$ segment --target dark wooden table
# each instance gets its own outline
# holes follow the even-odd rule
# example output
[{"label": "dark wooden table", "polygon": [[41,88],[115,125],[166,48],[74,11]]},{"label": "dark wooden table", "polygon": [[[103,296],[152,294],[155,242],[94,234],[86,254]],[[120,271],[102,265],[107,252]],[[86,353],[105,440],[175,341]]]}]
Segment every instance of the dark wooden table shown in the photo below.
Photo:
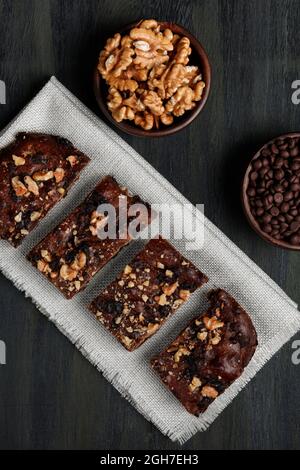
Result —
[{"label": "dark wooden table", "polygon": [[[210,57],[213,73],[212,91],[204,111],[189,128],[172,137],[151,140],[122,136],[193,203],[204,203],[206,215],[261,267],[296,301],[300,302],[299,278],[300,274],[299,254],[274,248],[259,239],[247,224],[240,205],[239,190],[244,163],[258,147],[273,136],[300,128],[300,107],[291,103],[291,83],[300,77],[300,45],[299,41],[300,5],[299,0],[205,0],[201,1],[151,0],[52,0],[0,0],[0,78],[7,84],[7,105],[0,105],[0,127],[4,127],[53,74],[92,109],[98,112],[91,89],[91,72],[104,37],[116,31],[120,26],[143,17],[154,17],[181,23],[201,40]],[[0,448],[15,449],[174,449],[181,448],[163,436],[123,399],[54,326],[4,277],[0,275],[0,338],[7,343],[7,365],[0,367]],[[195,436],[185,445],[184,449],[300,448],[300,366],[293,365],[291,359],[292,351],[290,342],[272,359],[206,432]]]}]

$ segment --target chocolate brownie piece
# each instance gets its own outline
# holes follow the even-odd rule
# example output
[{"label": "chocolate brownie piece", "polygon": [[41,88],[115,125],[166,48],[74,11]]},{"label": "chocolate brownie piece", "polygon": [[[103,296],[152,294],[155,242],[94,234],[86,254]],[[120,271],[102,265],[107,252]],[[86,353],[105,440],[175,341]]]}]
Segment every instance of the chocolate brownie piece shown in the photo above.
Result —
[{"label": "chocolate brownie piece", "polygon": [[180,334],[165,351],[161,353],[151,361],[153,369],[160,375],[162,380],[189,412],[197,416],[205,411],[210,404],[230,385],[240,376],[254,354],[257,344],[257,337],[255,329],[249,316],[233,297],[223,290],[219,289],[213,291],[208,295],[211,305],[206,313],[194,319],[190,323]]},{"label": "chocolate brownie piece", "polygon": [[[132,237],[128,229],[132,218],[128,217],[123,224],[120,220],[120,203],[121,199],[126,212],[136,204],[144,204],[146,215],[140,218],[140,229],[144,228],[150,221],[150,207],[137,196],[132,196],[126,188],[121,188],[113,177],[106,175],[82,203],[76,208],[28,254],[28,258],[67,298],[71,298],[85,287],[94,275],[116,255],[126,245],[131,241]],[[99,230],[107,227],[110,222],[115,225],[115,236],[110,235],[106,238],[99,236]],[[115,209],[115,217],[105,214],[105,211],[101,212],[101,204],[108,204]]]},{"label": "chocolate brownie piece", "polygon": [[55,204],[66,195],[69,189],[79,176],[82,169],[86,166],[90,159],[76,148],[67,140],[57,136],[35,133],[19,133],[13,143],[0,151],[0,238],[8,240],[14,247],[18,246]]},{"label": "chocolate brownie piece", "polygon": [[208,278],[203,274],[189,261],[182,256],[169,242],[162,238],[150,240],[139,254],[125,267],[123,271],[90,305],[90,309],[101,323],[118,339],[125,348],[131,351],[140,346],[145,340],[156,332],[171,314],[175,312],[183,303],[189,299],[190,294],[207,282]]}]

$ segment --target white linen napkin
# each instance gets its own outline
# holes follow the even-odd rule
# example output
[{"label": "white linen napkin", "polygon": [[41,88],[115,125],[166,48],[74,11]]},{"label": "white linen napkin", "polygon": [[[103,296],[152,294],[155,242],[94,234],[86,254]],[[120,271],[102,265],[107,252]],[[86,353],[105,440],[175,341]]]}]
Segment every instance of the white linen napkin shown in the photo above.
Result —
[{"label": "white linen napkin", "polygon": [[[294,302],[253,262],[205,217],[205,242],[203,248],[196,251],[187,251],[184,241],[170,240],[186,256],[193,261],[211,280],[203,288],[198,290],[184,306],[150,339],[136,351],[129,353],[97,322],[87,309],[87,305],[122,268],[141,247],[141,241],[133,242],[98,274],[84,291],[71,300],[66,300],[55,287],[27,262],[25,257],[29,250],[33,246],[73,208],[77,205],[104,175],[111,174],[121,183],[150,203],[170,203],[185,204],[189,202],[136,152],[53,77],[37,95],[0,135],[0,147],[7,145],[19,131],[35,131],[60,135],[67,138],[82,151],[91,157],[91,161],[66,198],[54,208],[18,249],[14,249],[5,241],[0,241],[0,269],[17,287],[30,297],[37,306],[82,353],[119,391],[147,419],[173,440],[183,443],[198,431],[204,431],[257,372],[300,328],[300,315]],[[198,418],[190,415],[165,387],[149,366],[149,359],[167,345],[193,317],[201,313],[207,307],[206,292],[215,287],[223,287],[239,301],[249,313],[257,330],[259,343],[256,353],[241,377],[231,386]]]}]

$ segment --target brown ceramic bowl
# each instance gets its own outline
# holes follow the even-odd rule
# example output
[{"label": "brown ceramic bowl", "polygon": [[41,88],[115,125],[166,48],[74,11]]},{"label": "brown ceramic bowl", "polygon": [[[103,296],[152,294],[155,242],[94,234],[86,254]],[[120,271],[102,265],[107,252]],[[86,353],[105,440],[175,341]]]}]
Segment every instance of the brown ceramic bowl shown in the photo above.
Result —
[{"label": "brown ceramic bowl", "polygon": [[249,183],[249,175],[252,169],[251,165],[259,156],[263,149],[268,147],[278,139],[285,139],[289,137],[296,137],[300,138],[300,133],[289,133],[277,137],[273,139],[261,147],[251,160],[248,166],[243,180],[242,189],[242,202],[244,211],[249,223],[252,227],[264,240],[277,247],[293,250],[300,251],[300,246],[291,244],[286,241],[282,240],[278,240],[263,231],[260,227],[259,223],[253,215],[250,208],[249,199],[247,192],[248,187]]},{"label": "brown ceramic bowl", "polygon": [[[207,55],[202,46],[194,36],[181,26],[177,24],[168,22],[159,22],[162,30],[167,28],[171,29],[173,33],[188,37],[191,43],[192,52],[190,58],[190,65],[198,65],[204,81],[206,85],[203,91],[202,98],[191,111],[187,111],[182,117],[174,117],[173,125],[167,126],[162,125],[162,128],[148,131],[143,129],[128,121],[125,120],[119,123],[115,121],[107,107],[106,100],[108,92],[108,88],[104,80],[99,73],[96,66],[93,79],[94,87],[94,91],[98,105],[105,116],[110,121],[116,126],[123,131],[136,136],[157,137],[170,135],[179,131],[190,124],[197,116],[203,108],[207,100],[209,94],[211,81],[211,70]],[[138,22],[126,26],[119,31],[122,36],[140,23]]]}]

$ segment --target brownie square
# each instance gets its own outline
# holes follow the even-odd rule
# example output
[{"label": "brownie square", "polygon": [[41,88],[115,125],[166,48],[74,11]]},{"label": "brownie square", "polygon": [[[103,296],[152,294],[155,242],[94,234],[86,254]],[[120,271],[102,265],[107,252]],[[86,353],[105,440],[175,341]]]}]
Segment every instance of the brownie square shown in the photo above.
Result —
[{"label": "brownie square", "polygon": [[150,240],[141,252],[136,255],[130,264],[126,266],[122,272],[90,305],[90,309],[96,317],[121,343],[127,350],[132,351],[140,346],[144,341],[155,333],[167,319],[172,314],[185,302],[190,298],[190,294],[207,282],[208,278],[188,260],[181,255],[169,242],[162,238]]},{"label": "brownie square", "polygon": [[67,140],[61,137],[36,133],[19,133],[13,143],[0,151],[0,238],[8,240],[16,248],[23,240],[46,215],[53,206],[67,194],[69,189],[78,178],[82,169],[86,166],[90,159],[76,148]]},{"label": "brownie square", "polygon": [[[81,204],[76,208],[28,254],[28,258],[67,298],[71,298],[77,293],[83,290],[96,273],[112,259],[125,246],[132,240],[128,227],[133,218],[129,217],[123,223],[120,219],[120,200],[125,201],[125,209],[127,213],[134,204],[142,204],[146,209],[146,216],[141,219],[140,230],[150,222],[151,214],[150,207],[137,196],[132,196],[125,187],[120,187],[113,177],[106,175]],[[116,237],[106,238],[99,237],[98,229],[105,228],[112,216],[97,211],[101,204],[107,204],[116,209],[116,217],[114,221],[116,228]]]},{"label": "brownie square", "polygon": [[164,383],[180,401],[189,412],[197,416],[205,411],[210,404],[229,386],[240,376],[252,357],[257,347],[257,335],[250,317],[231,295],[221,289],[210,292],[209,297],[211,305],[207,312],[192,320],[189,324],[167,348],[151,361],[153,369],[158,373]]}]

